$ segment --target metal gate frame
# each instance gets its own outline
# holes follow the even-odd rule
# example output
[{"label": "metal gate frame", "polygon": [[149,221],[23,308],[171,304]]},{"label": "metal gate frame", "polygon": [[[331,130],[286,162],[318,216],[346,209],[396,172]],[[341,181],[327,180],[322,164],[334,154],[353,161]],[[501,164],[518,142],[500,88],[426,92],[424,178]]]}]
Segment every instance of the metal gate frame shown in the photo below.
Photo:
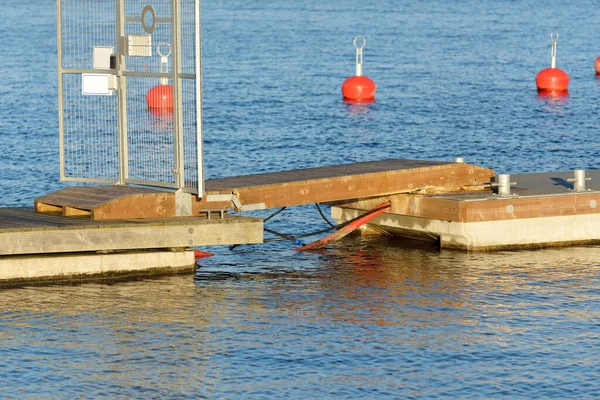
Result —
[{"label": "metal gate frame", "polygon": [[[58,64],[60,175],[61,181],[70,181],[124,185],[131,184],[171,188],[203,197],[204,189],[202,135],[202,80],[200,8],[200,0],[190,0],[189,7],[193,1],[195,30],[194,35],[195,63],[192,73],[182,73],[182,49],[181,0],[170,0],[171,8],[171,17],[154,18],[154,23],[171,23],[171,30],[172,66],[170,71],[162,72],[139,71],[127,70],[125,63],[127,50],[126,22],[143,22],[144,12],[138,17],[126,16],[126,5],[129,0],[115,0],[115,45],[114,64],[111,60],[110,69],[65,68],[63,57],[63,23],[71,22],[63,19],[63,4],[68,5],[77,0],[57,0],[57,46]],[[84,147],[83,144],[67,143],[65,133],[65,80],[74,75],[80,75],[83,81],[83,74],[107,74],[116,76],[116,87],[117,125],[118,138],[115,152],[118,160],[107,160],[118,163],[118,177],[98,177],[99,172],[87,173],[90,168],[87,164],[80,176],[70,176],[67,172],[67,164],[65,155],[66,145],[70,148]],[[173,155],[174,167],[169,173],[175,174],[172,182],[130,177],[129,164],[131,160],[129,153],[127,87],[128,79],[134,77],[167,78],[171,80],[173,89],[173,112],[172,116],[173,128]],[[189,84],[191,80],[195,80],[195,122],[195,143],[191,143],[189,137],[187,149],[184,137],[184,120],[182,98],[183,82]],[[84,163],[93,164],[87,158]],[[186,154],[188,162],[186,166]]]}]

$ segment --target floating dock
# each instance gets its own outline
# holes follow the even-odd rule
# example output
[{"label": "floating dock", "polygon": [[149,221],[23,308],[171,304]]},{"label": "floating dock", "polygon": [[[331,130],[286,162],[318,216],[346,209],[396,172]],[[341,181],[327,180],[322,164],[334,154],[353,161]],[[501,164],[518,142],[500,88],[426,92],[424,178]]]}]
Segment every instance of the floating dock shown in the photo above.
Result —
[{"label": "floating dock", "polygon": [[345,203],[332,207],[332,216],[339,221],[350,220],[383,201],[390,200],[391,211],[378,217],[371,223],[402,237],[436,241],[440,247],[473,251],[533,248],[600,243],[600,171],[588,171],[583,173],[590,179],[586,185],[586,178],[577,183],[575,171],[551,173],[521,174],[509,176],[513,181],[508,193],[503,194],[494,189],[494,181],[483,191],[399,194]]},{"label": "floating dock", "polygon": [[133,186],[83,186],[71,187],[36,198],[32,208],[0,208],[0,284],[32,280],[58,280],[110,274],[146,274],[192,268],[195,263],[193,248],[212,245],[255,244],[263,242],[263,221],[259,218],[231,215],[230,211],[242,212],[316,203],[331,204],[332,216],[339,222],[350,220],[387,201],[391,202],[391,209],[373,219],[370,223],[399,236],[436,241],[440,247],[471,251],[556,246],[600,242],[600,171],[567,172],[512,175],[496,175],[493,170],[461,162],[450,162],[392,159],[209,180],[205,182],[206,194],[201,200],[187,193]]},{"label": "floating dock", "polygon": [[183,193],[132,186],[83,186],[69,187],[35,199],[33,208],[0,208],[0,282],[34,279],[69,279],[89,275],[138,272],[146,274],[166,270],[191,268],[194,264],[194,255],[190,248],[214,245],[263,243],[263,221],[258,218],[229,215],[232,210],[240,212],[306,204],[349,200],[408,192],[424,188],[431,190],[463,190],[467,187],[479,187],[480,183],[489,181],[494,171],[473,165],[448,162],[393,159],[210,180],[205,181],[206,195],[202,199]]},{"label": "floating dock", "polygon": [[241,243],[261,243],[263,237],[262,220],[257,218],[229,216],[219,219],[210,219],[199,217],[140,219],[128,219],[105,221],[95,221],[86,216],[64,216],[58,213],[40,213],[31,208],[0,208],[0,283],[37,279],[50,280],[79,278],[91,274],[115,275],[136,272],[146,274],[183,269],[189,270],[195,263],[194,252],[189,247]]}]

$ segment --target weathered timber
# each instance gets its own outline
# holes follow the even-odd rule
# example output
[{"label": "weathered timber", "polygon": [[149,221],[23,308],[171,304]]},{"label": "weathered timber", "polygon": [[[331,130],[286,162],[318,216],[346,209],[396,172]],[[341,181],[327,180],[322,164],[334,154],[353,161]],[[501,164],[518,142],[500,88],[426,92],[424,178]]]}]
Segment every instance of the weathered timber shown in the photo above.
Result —
[{"label": "weathered timber", "polygon": [[138,219],[111,221],[93,221],[86,217],[66,217],[56,214],[46,214],[36,213],[32,208],[0,208],[0,255],[44,254],[74,252],[177,248],[182,247],[250,243],[263,243],[263,224],[260,218],[226,216],[222,219],[209,219],[197,217],[149,219]]},{"label": "weathered timber", "polygon": [[46,195],[34,200],[35,210],[39,212],[51,212],[62,211],[63,215],[89,215],[96,220],[124,219],[131,218],[141,219],[145,218],[172,217],[176,216],[176,205],[174,192],[131,186],[114,186],[92,186],[70,187]]},{"label": "weathered timber", "polygon": [[[494,170],[467,164],[397,159],[341,165],[219,179],[207,180],[205,186],[208,193],[227,194],[234,194],[242,206],[259,206],[258,208],[273,208],[306,204],[339,201],[421,190],[428,188],[452,188],[459,191],[461,187],[489,182],[494,175]],[[214,207],[209,201],[203,201],[201,207],[207,209]]]},{"label": "weathered timber", "polygon": [[[480,183],[488,182],[494,174],[492,170],[467,164],[415,160],[392,159],[380,161],[365,162],[209,180],[205,182],[206,194],[203,199],[194,198],[191,207],[192,216],[208,215],[213,211],[231,210],[242,211],[338,201],[406,192],[451,191],[462,190],[466,187],[473,189],[481,189]],[[167,218],[177,216],[177,201],[175,193],[171,191],[127,186],[82,186],[67,188],[35,199],[34,204],[37,212],[61,212],[66,215],[88,215],[95,220],[144,219],[149,218]]]},{"label": "weathered timber", "polygon": [[572,184],[566,180],[572,176],[572,172],[545,173],[513,175],[513,179],[517,181],[517,185],[513,190],[514,195],[503,197],[494,194],[491,190],[475,192],[428,194],[399,194],[343,203],[342,207],[367,210],[387,199],[391,200],[391,209],[390,213],[457,222],[477,222],[532,218],[589,214],[600,214],[600,191],[593,190],[594,187],[600,189],[600,171],[589,171],[587,175],[593,178],[589,185],[590,190],[583,192],[572,192]]}]

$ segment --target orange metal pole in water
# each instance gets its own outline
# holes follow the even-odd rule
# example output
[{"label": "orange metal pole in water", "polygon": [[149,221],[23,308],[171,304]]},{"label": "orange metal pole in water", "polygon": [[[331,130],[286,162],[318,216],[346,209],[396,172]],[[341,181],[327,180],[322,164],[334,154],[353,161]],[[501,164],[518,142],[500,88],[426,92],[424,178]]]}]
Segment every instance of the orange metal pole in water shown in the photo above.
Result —
[{"label": "orange metal pole in water", "polygon": [[333,233],[319,240],[304,246],[295,249],[300,251],[321,249],[327,245],[340,239],[346,236],[358,228],[371,220],[377,216],[391,209],[391,201],[386,202],[370,210],[369,213],[359,218]]}]

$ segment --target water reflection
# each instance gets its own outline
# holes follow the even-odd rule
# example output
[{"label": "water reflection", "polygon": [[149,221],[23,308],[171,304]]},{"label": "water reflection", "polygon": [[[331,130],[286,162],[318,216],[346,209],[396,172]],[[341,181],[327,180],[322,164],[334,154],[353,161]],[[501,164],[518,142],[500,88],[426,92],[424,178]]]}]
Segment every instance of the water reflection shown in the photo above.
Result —
[{"label": "water reflection", "polygon": [[[566,282],[595,280],[599,269],[600,247],[552,249],[536,251],[489,253],[466,253],[451,251],[439,251],[428,244],[384,239],[370,240],[355,239],[345,244],[339,244],[319,253],[310,253],[318,262],[318,267],[300,271],[290,265],[287,269],[280,267],[265,271],[219,270],[218,262],[211,266],[212,271],[205,274],[200,289],[205,291],[212,272],[217,280],[265,282],[267,293],[257,296],[273,302],[273,296],[278,296],[277,307],[283,310],[311,310],[315,312],[311,317],[321,321],[334,321],[367,326],[415,326],[431,328],[448,324],[467,325],[472,323],[471,316],[476,315],[483,309],[501,309],[507,305],[502,300],[522,299],[514,305],[522,306],[529,301],[535,302],[540,296],[555,297],[561,293],[574,290]],[[289,296],[289,284],[308,290],[300,296]],[[543,314],[543,309],[537,309],[537,315]],[[266,310],[272,305],[263,304]]]},{"label": "water reflection", "polygon": [[173,109],[148,109],[147,111],[151,121],[151,125],[153,130],[160,131],[169,131],[173,130]]},{"label": "water reflection", "polygon": [[546,111],[551,112],[557,112],[563,107],[567,105],[569,100],[569,92],[563,92],[541,91],[543,92],[538,92],[537,97],[538,104],[542,106]]},{"label": "water reflection", "polygon": [[373,100],[354,101],[354,100],[343,99],[344,104],[346,113],[349,117],[353,117],[365,115],[369,114],[370,110],[372,106],[377,101]]},{"label": "water reflection", "polygon": [[[462,376],[454,389],[458,395],[471,393],[473,383],[483,376],[511,387],[520,383],[520,374],[505,374],[515,368],[532,380],[519,386],[529,394],[545,365],[559,365],[567,361],[578,368],[568,370],[569,377],[579,382],[588,381],[596,359],[589,354],[598,339],[600,247],[590,247],[492,253],[466,253],[440,250],[425,244],[381,238],[350,237],[320,253],[298,253],[283,245],[248,248],[238,253],[225,251],[203,261],[204,279],[194,284],[191,276],[186,275],[109,285],[91,284],[4,290],[0,307],[0,354],[6,369],[0,372],[4,385],[0,392],[14,396],[23,387],[37,395],[66,391],[92,397],[109,394],[167,396],[247,397],[267,389],[292,396],[319,397],[313,379],[333,391],[342,391],[353,398],[365,390],[383,390],[402,398],[417,393],[423,396],[449,394],[447,385],[436,385],[441,375]],[[492,398],[497,386],[486,384],[480,390]],[[211,271],[217,279],[209,280]]]}]

